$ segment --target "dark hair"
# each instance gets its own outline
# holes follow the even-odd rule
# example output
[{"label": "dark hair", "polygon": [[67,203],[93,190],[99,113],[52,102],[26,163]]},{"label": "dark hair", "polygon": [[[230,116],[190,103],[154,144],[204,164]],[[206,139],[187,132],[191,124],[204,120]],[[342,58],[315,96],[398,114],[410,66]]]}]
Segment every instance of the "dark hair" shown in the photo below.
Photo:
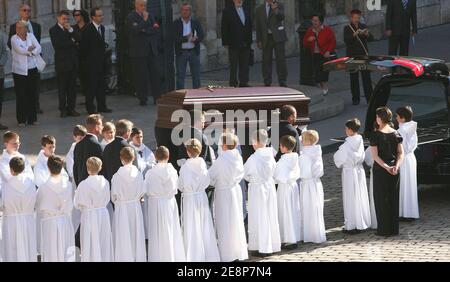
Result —
[{"label": "dark hair", "polygon": [[376,116],[379,117],[384,124],[390,124],[392,119],[392,114],[391,110],[387,107],[381,107],[376,110]]},{"label": "dark hair", "polygon": [[130,138],[134,138],[136,135],[143,134],[143,130],[139,128],[135,127],[132,130],[130,137]]},{"label": "dark hair", "polygon": [[318,17],[321,23],[325,22],[324,21],[324,16],[320,14],[313,14],[311,17],[311,21],[314,17]]},{"label": "dark hair", "polygon": [[401,107],[396,110],[396,114],[400,117],[404,119],[405,119],[406,122],[410,122],[412,120],[413,116],[413,111],[411,107],[409,106],[403,106],[405,107]]},{"label": "dark hair", "polygon": [[58,12],[57,16],[60,17],[64,15],[66,16],[70,16],[70,14],[68,10],[62,10]]},{"label": "dark hair", "polygon": [[47,165],[49,170],[51,174],[55,175],[59,175],[61,172],[64,166],[64,161],[61,157],[57,156],[51,156],[48,158]]},{"label": "dark hair", "polygon": [[348,120],[345,124],[346,127],[356,133],[357,132],[359,131],[361,127],[361,123],[359,119],[355,118],[354,119]]},{"label": "dark hair", "polygon": [[97,7],[92,8],[90,12],[90,16],[91,18],[96,16],[97,12],[97,11],[101,11],[101,8],[97,6]]},{"label": "dark hair", "polygon": [[354,9],[349,13],[352,15],[356,15],[354,14],[358,15],[362,15],[362,11],[358,9]]},{"label": "dark hair", "polygon": [[75,9],[75,11],[74,9],[72,14],[74,17],[76,12],[80,12],[80,14],[83,19],[86,25],[87,24],[91,21],[90,20],[89,14],[86,10],[80,9],[82,10]]},{"label": "dark hair", "polygon": [[15,173],[19,174],[23,172],[25,168],[25,161],[20,157],[14,157],[10,160],[9,165],[10,169]]},{"label": "dark hair", "polygon": [[285,121],[293,114],[296,112],[296,108],[294,106],[290,105],[285,105],[281,107],[280,112],[280,120]]},{"label": "dark hair", "polygon": [[54,145],[56,142],[56,138],[52,136],[48,135],[44,135],[41,139],[41,146],[44,147],[47,145]]},{"label": "dark hair", "polygon": [[282,136],[280,140],[280,145],[286,148],[290,151],[293,151],[297,143],[295,138],[293,136],[285,135],[287,136]]}]

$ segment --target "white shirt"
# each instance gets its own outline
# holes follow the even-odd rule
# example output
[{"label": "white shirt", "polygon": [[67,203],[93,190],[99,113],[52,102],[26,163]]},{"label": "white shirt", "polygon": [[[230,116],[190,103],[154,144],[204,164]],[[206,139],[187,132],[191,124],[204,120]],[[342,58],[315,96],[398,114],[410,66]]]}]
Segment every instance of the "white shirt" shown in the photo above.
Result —
[{"label": "white shirt", "polygon": [[22,19],[22,21],[26,23],[27,24],[27,28],[29,33],[33,33],[34,34],[33,28],[31,23],[28,19],[28,21],[26,21]]},{"label": "white shirt", "polygon": [[101,26],[101,24],[99,25],[94,22],[92,22],[97,31],[100,35],[101,36],[103,36],[101,32],[101,28],[99,31],[99,29]]},{"label": "white shirt", "polygon": [[[187,22],[183,19],[181,19],[181,20],[183,24],[183,37],[184,37],[190,34],[192,31],[191,19]],[[187,41],[189,42],[182,43],[182,49],[191,49],[195,48],[195,44],[193,42]],[[191,39],[190,37],[189,40]]]},{"label": "white shirt", "polygon": [[243,25],[245,25],[246,19],[244,10],[242,6],[237,6],[235,7],[241,21]]},{"label": "white shirt", "polygon": [[[28,33],[25,41],[20,38],[16,33],[11,39],[12,63],[12,72],[21,75],[28,76],[28,70],[31,69],[36,68],[35,56],[39,55],[42,52],[41,47],[34,35],[32,33]],[[36,47],[33,51],[29,52],[28,48],[33,45]]]},{"label": "white shirt", "polygon": [[[266,12],[267,18],[269,18],[270,12],[271,7],[269,3],[266,2]],[[270,28],[268,26],[268,34],[272,34],[272,32]]]}]

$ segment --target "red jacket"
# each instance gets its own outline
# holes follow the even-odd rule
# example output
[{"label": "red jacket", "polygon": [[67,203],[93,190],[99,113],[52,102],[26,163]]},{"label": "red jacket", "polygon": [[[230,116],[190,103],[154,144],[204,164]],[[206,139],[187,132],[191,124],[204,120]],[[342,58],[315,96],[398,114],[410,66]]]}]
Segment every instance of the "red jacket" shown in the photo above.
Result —
[{"label": "red jacket", "polygon": [[[322,30],[318,33],[318,38],[317,36],[318,44],[319,48],[322,55],[326,52],[328,51],[330,52],[335,51],[336,45],[336,39],[335,35],[333,31],[330,27],[326,26],[324,26]],[[312,27],[310,27],[307,31],[305,35],[303,40],[303,44],[305,48],[309,48],[313,53],[314,51],[314,47],[315,41],[310,42],[309,43],[308,38],[315,35]]]}]

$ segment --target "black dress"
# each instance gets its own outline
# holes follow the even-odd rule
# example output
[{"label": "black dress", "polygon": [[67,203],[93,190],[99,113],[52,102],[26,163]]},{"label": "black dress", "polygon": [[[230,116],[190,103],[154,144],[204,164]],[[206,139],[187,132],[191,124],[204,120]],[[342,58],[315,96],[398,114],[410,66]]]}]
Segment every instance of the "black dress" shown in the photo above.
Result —
[{"label": "black dress", "polygon": [[[399,235],[399,175],[392,175],[375,162],[373,168],[373,193],[376,215],[378,224],[377,235],[384,236]],[[384,162],[390,166],[394,166],[397,160],[397,152],[398,144],[402,142],[402,139],[397,132],[389,133],[383,133],[378,131],[373,133],[370,139],[370,145],[378,148],[378,155]]]}]

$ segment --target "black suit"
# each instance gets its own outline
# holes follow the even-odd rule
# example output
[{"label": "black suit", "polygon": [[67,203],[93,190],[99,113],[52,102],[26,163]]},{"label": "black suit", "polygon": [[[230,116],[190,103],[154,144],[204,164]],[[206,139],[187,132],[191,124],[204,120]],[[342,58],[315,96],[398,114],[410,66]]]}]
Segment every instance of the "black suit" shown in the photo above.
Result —
[{"label": "black suit", "polygon": [[74,32],[70,32],[57,24],[49,30],[51,40],[55,53],[54,55],[55,59],[55,69],[57,74],[57,78],[59,95],[59,108],[61,112],[66,111],[74,111],[76,103],[76,92],[75,90],[76,78],[78,67],[78,62],[77,49],[74,37],[75,33]]},{"label": "black suit", "polygon": [[129,31],[129,52],[133,73],[134,86],[139,100],[143,103],[147,102],[149,90],[148,84],[150,80],[152,96],[156,99],[160,96],[161,81],[161,77],[158,64],[157,64],[159,33],[159,28],[154,27],[156,20],[150,15],[146,22],[143,17],[135,11],[132,11],[127,18],[127,23]]},{"label": "black suit", "polygon": [[[234,5],[224,9],[222,17],[222,28],[221,33],[223,46],[228,46],[230,66],[230,86],[234,87],[247,85],[249,80],[249,63],[252,40],[252,22],[250,10],[245,6],[243,6],[245,17],[245,26],[242,22]],[[239,68],[239,83],[237,78],[238,72]]]},{"label": "black suit", "polygon": [[403,6],[402,0],[390,0],[388,3],[386,13],[386,30],[391,30],[392,33],[389,39],[389,55],[397,55],[408,56],[409,52],[409,44],[411,32],[413,33],[417,33],[417,9],[416,0],[408,0],[408,4],[405,10]]},{"label": "black suit", "polygon": [[[88,83],[86,97],[86,106],[88,113],[96,113],[97,111],[102,111],[106,109],[105,86],[105,65],[106,53],[105,32],[105,28],[102,24],[100,27],[101,32],[100,33],[92,22],[83,31],[81,44],[80,45],[80,54],[85,62],[86,62],[85,71],[88,78]],[[94,97],[97,102],[97,109],[94,103]]]},{"label": "black suit", "polygon": [[[300,134],[299,130],[289,123],[282,120],[279,124],[279,132],[278,141],[284,136],[291,136],[295,138],[296,142],[296,146],[293,151],[299,153],[300,151]],[[275,158],[277,162],[279,161],[282,155],[281,150],[280,152],[279,148],[274,148],[278,150],[278,152]],[[273,140],[272,143],[273,145]]]},{"label": "black suit", "polygon": [[[103,170],[104,176],[110,183],[114,174],[118,171],[121,166],[122,168],[122,163],[120,157],[120,152],[123,148],[127,147],[131,147],[127,141],[124,138],[116,136],[114,140],[105,147],[103,153]],[[136,159],[133,164],[137,166]]]},{"label": "black suit", "polygon": [[86,164],[87,159],[91,157],[97,157],[102,159],[102,149],[99,143],[97,138],[91,134],[87,134],[80,142],[76,144],[74,151],[74,164],[73,169],[74,179],[77,186],[79,185],[81,181],[85,180],[88,176]]}]

